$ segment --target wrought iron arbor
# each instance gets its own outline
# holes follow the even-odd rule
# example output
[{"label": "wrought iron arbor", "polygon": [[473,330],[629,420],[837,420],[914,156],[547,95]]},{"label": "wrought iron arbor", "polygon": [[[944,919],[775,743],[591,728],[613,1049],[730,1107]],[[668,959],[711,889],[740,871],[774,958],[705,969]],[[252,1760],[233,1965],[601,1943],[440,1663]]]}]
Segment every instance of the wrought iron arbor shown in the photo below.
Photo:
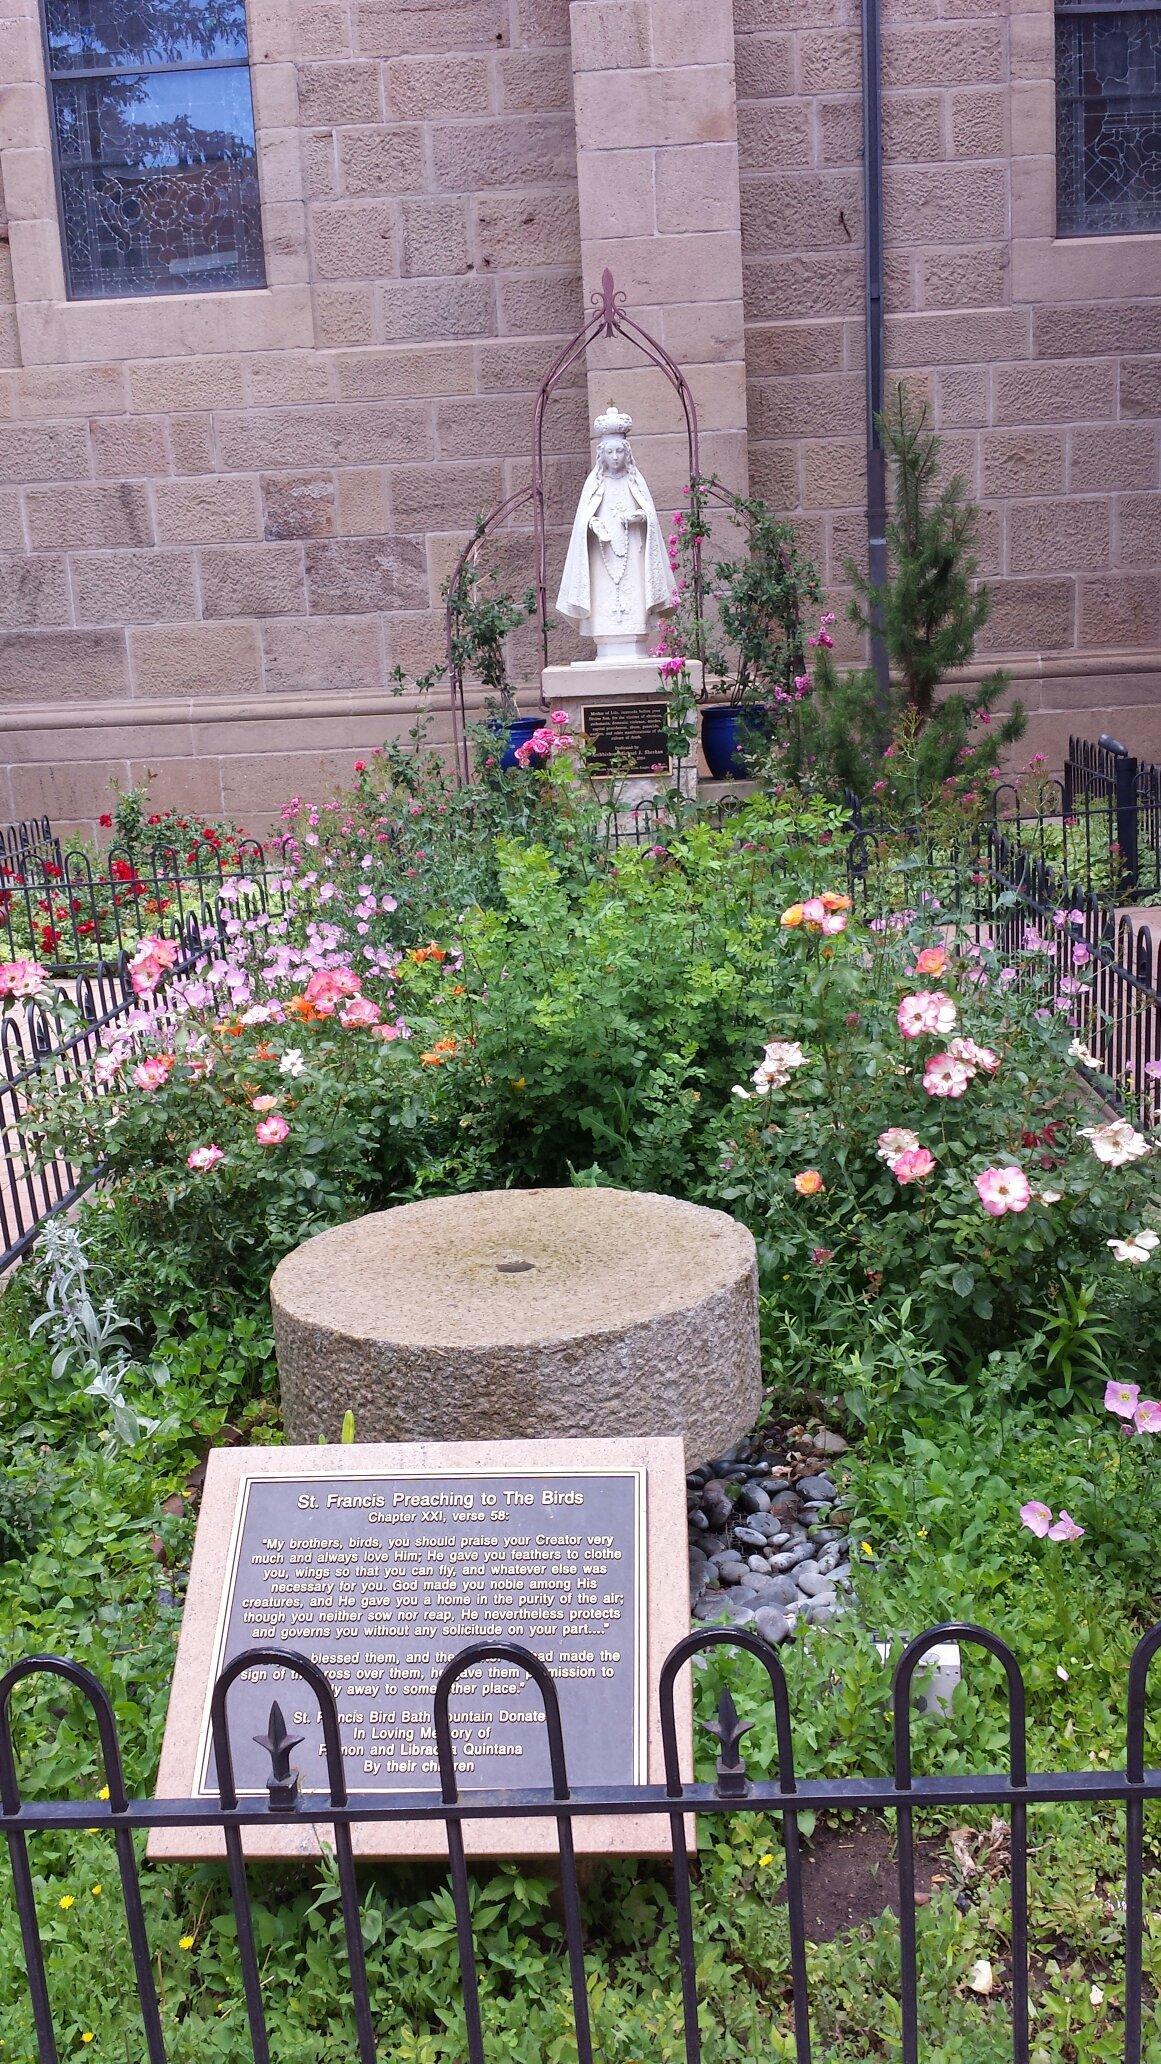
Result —
[{"label": "wrought iron arbor", "polygon": [[[666,347],[628,312],[624,293],[616,289],[610,269],[604,269],[600,291],[591,295],[591,314],[555,357],[539,388],[533,410],[531,480],[481,517],[451,576],[447,589],[446,628],[453,742],[458,779],[470,781],[463,666],[459,654],[459,628],[462,621],[465,575],[485,538],[523,511],[530,510],[535,568],[535,586],[542,664],[547,664],[549,631],[546,500],[544,473],[544,428],[546,411],[552,396],[597,340],[619,337],[633,345],[668,380],[680,403],[686,436],[691,494],[697,494],[700,478],[698,421],[695,400],[681,368]],[[700,551],[697,539],[692,543],[696,617],[700,620]]]}]

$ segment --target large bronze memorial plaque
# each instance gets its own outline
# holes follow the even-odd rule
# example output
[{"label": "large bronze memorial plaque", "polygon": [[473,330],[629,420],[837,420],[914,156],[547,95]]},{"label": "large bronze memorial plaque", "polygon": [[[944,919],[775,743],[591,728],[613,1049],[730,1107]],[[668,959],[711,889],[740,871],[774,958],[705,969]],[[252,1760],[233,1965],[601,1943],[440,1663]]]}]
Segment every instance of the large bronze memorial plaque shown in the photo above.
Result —
[{"label": "large bronze memorial plaque", "polygon": [[[210,1457],[159,1774],[158,1796],[217,1797],[209,1721],[210,1692],[220,1669],[247,1647],[295,1650],[322,1666],[336,1694],[348,1786],[367,1795],[439,1789],[432,1711],[435,1685],[445,1664],[471,1641],[515,1641],[541,1656],[557,1680],[570,1781],[578,1785],[661,1781],[655,1686],[664,1654],[688,1628],[683,1443],[667,1440],[423,1444],[217,1451]],[[514,1667],[490,1662],[462,1677],[450,1709],[460,1778],[464,1790],[548,1785],[547,1737],[537,1688]],[[318,1704],[296,1676],[273,1665],[243,1674],[229,1694],[230,1734],[239,1791],[264,1797],[270,1762],[258,1745],[274,1698],[301,1742],[293,1757],[305,1791],[327,1790]],[[581,1853],[665,1853],[669,1835],[664,1821],[642,1816],[577,1823]],[[409,1822],[355,1828],[356,1852],[381,1857],[444,1853],[441,1825]],[[478,1855],[527,1854],[556,1847],[551,1823],[470,1824],[467,1847]],[[257,1858],[314,1852],[315,1830],[281,1821],[245,1831],[246,1851]],[[221,1838],[210,1831],[166,1830],[149,1838],[152,1857],[221,1854]],[[689,1740],[688,1692],[679,1711],[682,1740]]]}]

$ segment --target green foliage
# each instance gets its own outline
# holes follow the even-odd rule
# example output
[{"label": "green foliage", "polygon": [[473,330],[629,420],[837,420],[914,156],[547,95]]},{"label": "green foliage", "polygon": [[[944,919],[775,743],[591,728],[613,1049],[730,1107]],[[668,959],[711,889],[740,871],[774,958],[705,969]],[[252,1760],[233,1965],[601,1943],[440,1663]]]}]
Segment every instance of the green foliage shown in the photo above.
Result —
[{"label": "green foliage", "polygon": [[1001,716],[993,713],[1009,681],[998,669],[973,682],[948,683],[971,662],[991,609],[988,588],[978,580],[976,545],[978,515],[960,475],[941,481],[941,440],[928,424],[926,407],[911,403],[901,385],[881,426],[891,471],[892,511],[887,533],[889,569],[885,583],[874,587],[852,562],[846,569],[855,589],[850,615],[864,636],[880,622],[892,671],[886,700],[878,700],[873,674],[865,667],[839,672],[824,650],[817,668],[814,697],[804,710],[806,768],[834,794],[850,787],[883,818],[916,822],[932,798],[941,795],[976,806],[1003,753],[1023,732],[1026,717],[1018,704]]},{"label": "green foliage", "polygon": [[[762,497],[739,497],[713,476],[693,482],[688,515],[680,512],[673,525],[674,549],[681,601],[673,623],[665,629],[665,649],[702,657],[709,691],[736,704],[772,706],[778,733],[797,700],[795,681],[807,672],[806,641],[822,598],[817,570],[802,550],[795,525],[778,518]],[[696,620],[695,548],[700,548],[702,620]],[[738,535],[737,550],[720,557],[724,522]]]},{"label": "green foliage", "polygon": [[[596,1164],[607,1182],[687,1192],[702,1157],[698,1147],[768,1016],[782,882],[788,868],[797,881],[835,827],[824,808],[793,817],[759,803],[724,831],[696,823],[653,850],[628,848],[590,871],[557,833],[555,849],[510,837],[490,840],[493,900],[462,910],[453,938],[380,949],[389,971],[366,987],[383,998],[378,1025],[348,1023],[343,1001],[316,1008],[302,991],[288,995],[275,1016],[247,1026],[244,1011],[197,1013],[178,1021],[162,1083],[142,1090],[127,1060],[120,1078],[128,1087],[112,1124],[107,1106],[51,1085],[43,1121],[71,1152],[108,1159],[117,1215],[131,1249],[153,1245],[160,1225],[195,1289],[246,1286],[259,1295],[279,1257],[304,1238],[359,1211],[427,1194],[512,1184],[566,1183]],[[387,914],[355,890],[353,902],[398,936],[416,913],[393,896]],[[335,896],[297,917],[306,930],[343,908]],[[453,848],[462,819],[450,800],[440,840]],[[212,1145],[224,1156],[209,1170],[189,1166],[188,1156]],[[264,1143],[259,1123],[274,1110],[288,1130]]]},{"label": "green foliage", "polygon": [[[877,1368],[906,1348],[915,1376],[896,1373],[901,1395],[934,1351],[953,1375],[977,1380],[994,1354],[1020,1349],[1021,1380],[1063,1406],[1077,1390],[1091,1403],[1108,1373],[1137,1371],[1148,1385],[1156,1324],[1140,1271],[1111,1254],[1109,1243],[1157,1216],[1152,1186],[1139,1159],[1117,1166],[1100,1162],[1086,1134],[1092,1114],[1079,1105],[1068,1066],[1070,1020],[1087,992],[1077,977],[1058,983],[1052,946],[1031,929],[1008,967],[985,945],[959,959],[947,945],[941,911],[903,910],[872,930],[836,912],[830,937],[821,903],[814,926],[798,904],[787,909],[769,977],[770,1029],[751,1057],[753,1088],[741,1081],[719,1121],[704,1194],[747,1220],[755,1234],[775,1331],[791,1323],[802,1366],[827,1342],[833,1387],[866,1420],[858,1362],[871,1355]],[[989,1171],[1008,1170],[1019,1193],[1012,1208],[987,1209]],[[919,1030],[916,1011],[939,1009],[940,1029]],[[763,1069],[790,1044],[790,1058],[770,1082]],[[915,1169],[895,1161],[909,1147],[929,1157]],[[880,1313],[899,1331],[895,1341],[874,1323]]]},{"label": "green foliage", "polygon": [[[498,700],[504,717],[517,714],[508,674],[506,640],[537,612],[536,590],[529,586],[519,600],[500,586],[500,575],[495,567],[480,569],[474,553],[466,559],[454,584],[450,580],[445,590],[451,613],[451,660],[461,673],[477,678],[492,697]],[[478,532],[477,544],[484,533]]]},{"label": "green foliage", "polygon": [[[837,817],[759,800],[718,830],[692,820],[662,826],[653,849],[606,852],[581,784],[537,774],[458,795],[427,759],[382,755],[331,808],[303,802],[294,814],[301,859],[279,933],[241,913],[223,956],[233,1000],[191,999],[161,1084],[139,1088],[128,1053],[102,1099],[45,1098],[49,1135],[111,1157],[114,1179],[79,1214],[90,1319],[71,1298],[75,1338],[50,1340],[36,1271],[21,1268],[0,1302],[0,1668],[33,1649],[75,1655],[110,1687],[134,1793],[153,1788],[203,1460],[214,1443],[281,1440],[265,1280],[279,1255],[316,1227],[391,1199],[488,1184],[617,1181],[707,1198],[746,1217],[760,1245],[762,1341],[772,1413],[841,1416],[856,1444],[840,1463],[854,1542],[855,1612],[784,1649],[800,1776],[883,1772],[890,1767],[890,1658],[918,1630],[954,1615],[995,1627],[1024,1667],[1033,1767],[1099,1768],[1122,1754],[1125,1664],[1154,1612],[1161,1486],[1147,1437],[1126,1434],[1099,1411],[1105,1373],[1153,1382],[1161,1325],[1149,1269],[1116,1261],[1107,1243],[1157,1216],[1146,1161],[1110,1167],[1095,1158],[1066,1055],[1091,1010],[1083,984],[1057,982],[1052,942],[1026,936],[1009,980],[989,951],[957,957],[948,920],[959,894],[906,878],[908,903],[873,929],[845,910]],[[1063,1805],[1036,1814],[1031,1920],[1035,2064],[1112,2064],[1124,2042],[1117,1816]],[[704,2053],[723,2064],[794,2058],[779,1827],[741,1814],[700,1826],[693,1911]],[[919,1916],[922,2052],[931,2064],[1004,2064],[1012,1936],[1002,1855],[979,1814],[928,1815],[940,1880]],[[41,1835],[32,1850],[63,2057],[137,2058],[141,2046],[114,1859],[106,1837]],[[662,1867],[593,1865],[583,1893],[596,2050],[612,2064],[679,2064],[684,2054],[673,1884]],[[453,1908],[441,1873],[367,1869],[359,1888],[380,2052],[402,2064],[461,2064],[465,2035]],[[550,1874],[507,1863],[471,1878],[488,2054],[502,2064],[565,2064],[575,2053],[558,1895]],[[273,2052],[285,2064],[350,2064],[352,2036],[336,1875],[327,1861],[251,1874]],[[238,2064],[246,2049],[244,1996],[225,1872],[208,1865],[145,1871],[146,1912],[172,2064]],[[875,1904],[873,1918],[808,1948],[815,2052],[823,2064],[899,2057],[897,1927]],[[57,1683],[17,1694],[17,1755],[30,1793],[89,1797],[102,1781],[90,1717]],[[1007,1719],[997,1670],[970,1660],[950,1714],[915,1721],[918,1767],[1003,1769]],[[728,1669],[754,1771],[777,1767],[768,1691],[749,1662],[718,1651],[694,1675],[696,1715],[709,1718]],[[19,1933],[9,1905],[0,1920],[0,2037],[12,2057],[34,2054]],[[90,1394],[86,1358],[120,1355],[130,1403],[147,1396],[157,1425],[131,1450],[108,1438],[108,1405]],[[947,1099],[923,1088],[924,1063],[961,1035],[999,1056]],[[895,1125],[931,1143],[936,1169],[904,1184],[879,1154],[879,1133]],[[938,986],[957,1013],[940,1034],[904,1039],[897,1013],[904,995]],[[997,1218],[985,1212],[974,1179],[999,1164],[1024,1170],[1036,1197]],[[1018,1516],[1029,1498],[1067,1508],[1086,1531],[1072,1544],[1035,1540]],[[1146,2056],[1161,2057],[1161,1925],[1147,1921]],[[758,1096],[750,1071],[770,1040],[797,1042],[804,1060]],[[226,1158],[207,1173],[188,1169],[188,1151],[214,1139]],[[255,1131],[270,1097],[290,1129],[265,1145]],[[340,996],[306,995],[311,971],[344,977]],[[820,1843],[852,1835],[802,1816],[802,1833]],[[994,1965],[995,1994],[970,1989],[978,1958]],[[802,1197],[792,1179],[811,1167],[824,1187]],[[352,993],[376,1007],[343,1024]]]}]

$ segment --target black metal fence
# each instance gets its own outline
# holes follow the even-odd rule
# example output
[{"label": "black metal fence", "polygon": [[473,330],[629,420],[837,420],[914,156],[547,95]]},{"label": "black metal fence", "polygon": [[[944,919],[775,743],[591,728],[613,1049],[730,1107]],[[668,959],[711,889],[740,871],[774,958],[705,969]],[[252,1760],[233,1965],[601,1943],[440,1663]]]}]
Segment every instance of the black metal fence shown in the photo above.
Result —
[{"label": "black metal fence", "polygon": [[[79,978],[73,988],[77,1020],[32,998],[9,1010],[0,1022],[0,1273],[28,1251],[45,1221],[68,1208],[102,1177],[102,1164],[80,1168],[50,1145],[36,1118],[36,1106],[50,1084],[77,1085],[88,1099],[103,1094],[97,1066],[102,1049],[121,1037],[127,1047],[143,1037],[143,1031],[130,1031],[130,1021],[138,1017],[160,1026],[171,1016],[163,994],[141,999],[133,994],[123,959],[111,967]],[[172,972],[177,979],[196,970],[206,952],[199,928],[191,921],[177,932],[181,952]]]},{"label": "black metal fence", "polygon": [[171,934],[193,922],[215,927],[224,890],[245,906],[247,896],[268,905],[285,870],[285,842],[238,841],[228,856],[208,845],[191,855],[168,845],[142,851],[114,845],[97,858],[84,851],[65,851],[44,819],[42,838],[11,852],[0,832],[0,959],[35,958],[59,979],[111,970],[145,933]]},{"label": "black metal fence", "polygon": [[1161,899],[1161,766],[1137,758],[1120,742],[1104,733],[1096,742],[1071,735],[1062,776],[998,784],[992,799],[993,815],[1009,837],[1044,861],[1053,872],[1083,886],[1112,906],[1138,905]]},{"label": "black metal fence", "polygon": [[1150,927],[1091,887],[1078,888],[1053,866],[1038,841],[1027,838],[1030,821],[1042,827],[1044,818],[994,817],[958,843],[921,834],[882,833],[863,825],[854,830],[847,851],[848,879],[861,913],[874,922],[881,911],[926,910],[934,921],[1010,957],[1034,945],[1054,966],[1057,992],[1078,1042],[1078,1065],[1103,1096],[1149,1129],[1161,1124],[1161,942]]},{"label": "black metal fence", "polygon": [[33,997],[11,1003],[0,1018],[0,1273],[28,1251],[44,1221],[69,1207],[102,1177],[101,1164],[79,1168],[49,1144],[35,1113],[50,1084],[77,1085],[88,1099],[104,1094],[99,1068],[101,1052],[116,1043],[128,1049],[174,1017],[165,987],[150,995],[135,994],[129,969],[132,950],[146,934],[175,942],[179,955],[168,979],[173,984],[197,971],[224,939],[227,927],[261,911],[283,908],[287,879],[280,849],[268,857],[257,842],[247,842],[240,856],[249,864],[241,871],[213,856],[194,865],[168,849],[137,859],[113,849],[101,865],[86,854],[64,854],[46,824],[42,844],[24,846],[8,871],[0,867],[0,959],[38,958],[59,986],[61,1002],[52,1008]]},{"label": "black metal fence", "polygon": [[1077,891],[1054,875],[1045,863],[992,827],[989,836],[991,899],[986,921],[992,944],[1008,953],[1032,940],[1053,956],[1059,993],[1068,984],[1068,1019],[1077,1035],[1079,1065],[1102,1093],[1150,1129],[1161,1123],[1161,939],[1155,944],[1152,928],[1117,910],[1091,890]]},{"label": "black metal fence", "polygon": [[[689,1818],[739,1813],[769,1816],[781,1829],[789,1943],[790,2020],[796,2064],[811,2064],[813,2052],[799,1817],[830,1812],[895,1816],[902,2064],[919,2064],[920,2000],[915,1858],[917,1813],[982,1807],[1007,1816],[1009,1828],[1011,2056],[1014,2064],[1030,2064],[1029,1811],[1050,1803],[1121,1806],[1124,1813],[1124,2064],[1142,2064],[1145,1806],[1161,1798],[1161,1770],[1146,1768],[1147,1673],[1161,1642],[1161,1625],[1142,1637],[1129,1664],[1125,1768],[1038,1773],[1028,1771],[1024,1687],[1016,1657],[998,1636],[974,1625],[951,1623],[922,1633],[903,1650],[893,1678],[893,1767],[890,1776],[797,1779],[789,1694],[779,1654],[754,1634],[724,1627],[697,1631],[677,1644],[664,1663],[658,1688],[664,1783],[573,1788],[553,1673],[533,1653],[515,1644],[481,1642],[465,1648],[444,1668],[433,1699],[440,1791],[361,1794],[348,1789],[336,1701],[322,1669],[301,1654],[254,1647],[226,1667],[213,1692],[210,1716],[219,1799],[137,1800],[127,1794],[112,1702],[89,1670],[53,1656],[27,1658],[0,1679],[0,1824],[6,1837],[39,2064],[59,2064],[50,1967],[40,1932],[30,1836],[107,1830],[114,1842],[148,2064],[167,2064],[167,2037],[144,1911],[134,1834],[163,1827],[221,1831],[239,1953],[251,2058],[271,2064],[263,1988],[274,1982],[256,1948],[243,1830],[271,1818],[328,1832],[336,1858],[358,2064],[376,2064],[380,2051],[361,1923],[352,1829],[390,1822],[442,1822],[446,1835],[463,1997],[468,2064],[485,2064],[486,2040],[464,1829],[479,1820],[543,1819],[555,1825],[578,2064],[592,2064],[593,2046],[573,1824],[579,1817],[656,1814],[668,1820],[686,2064],[701,2062],[694,1887],[687,1830]],[[947,1640],[979,1648],[999,1662],[1007,1682],[1008,1769],[984,1775],[915,1775],[911,1742],[913,1682],[930,1650]],[[552,1783],[535,1790],[465,1790],[458,1780],[452,1734],[453,1696],[463,1674],[489,1661],[522,1668],[543,1699]],[[13,1745],[11,1707],[17,1685],[43,1674],[74,1686],[91,1707],[100,1743],[106,1791],[100,1799],[36,1800],[24,1798]],[[689,1782],[682,1775],[673,1693],[679,1672],[696,1658],[724,1644],[757,1658],[769,1679],[777,1774],[770,1781],[750,1777],[739,1745],[750,1728],[727,1689],[709,1730],[720,1743],[714,1784]],[[290,1760],[295,1743],[276,1704],[263,1743],[272,1761],[265,1802],[238,1795],[227,1718],[229,1688],[246,1670],[272,1667],[307,1684],[318,1701],[326,1752],[328,1793],[302,1794]]]}]

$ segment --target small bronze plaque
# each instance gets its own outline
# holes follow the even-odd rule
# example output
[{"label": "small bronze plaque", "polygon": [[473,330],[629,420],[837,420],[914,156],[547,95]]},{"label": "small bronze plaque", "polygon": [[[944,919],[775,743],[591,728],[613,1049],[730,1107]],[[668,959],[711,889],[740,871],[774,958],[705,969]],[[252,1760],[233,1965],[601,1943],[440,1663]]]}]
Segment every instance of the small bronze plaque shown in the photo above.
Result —
[{"label": "small bronze plaque", "polygon": [[639,703],[617,703],[583,706],[584,733],[589,747],[590,763],[597,772],[634,774],[665,773],[669,768],[669,752],[666,733],[667,707],[663,702],[651,701]]}]

